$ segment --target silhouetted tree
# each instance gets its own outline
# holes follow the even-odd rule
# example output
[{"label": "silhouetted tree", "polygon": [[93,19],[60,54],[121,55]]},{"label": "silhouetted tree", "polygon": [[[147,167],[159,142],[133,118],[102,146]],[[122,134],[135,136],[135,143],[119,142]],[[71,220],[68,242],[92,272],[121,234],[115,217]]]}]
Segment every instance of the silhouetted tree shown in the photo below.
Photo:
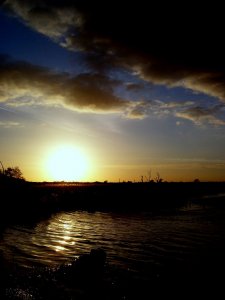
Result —
[{"label": "silhouetted tree", "polygon": [[155,178],[156,183],[161,183],[163,180],[160,175],[159,172],[157,172],[157,176]]},{"label": "silhouetted tree", "polygon": [[151,169],[147,172],[148,176],[145,176],[147,182],[151,182],[151,178],[152,174]]},{"label": "silhouetted tree", "polygon": [[4,171],[4,175],[10,178],[19,179],[24,179],[24,178],[20,169],[18,168],[20,167],[9,167]]},{"label": "silhouetted tree", "polygon": [[2,170],[0,170],[0,174],[4,174],[5,172],[4,167],[1,161],[0,162],[0,163]]},{"label": "silhouetted tree", "polygon": [[198,178],[194,179],[193,183],[194,182],[195,183],[199,183],[200,181]]}]

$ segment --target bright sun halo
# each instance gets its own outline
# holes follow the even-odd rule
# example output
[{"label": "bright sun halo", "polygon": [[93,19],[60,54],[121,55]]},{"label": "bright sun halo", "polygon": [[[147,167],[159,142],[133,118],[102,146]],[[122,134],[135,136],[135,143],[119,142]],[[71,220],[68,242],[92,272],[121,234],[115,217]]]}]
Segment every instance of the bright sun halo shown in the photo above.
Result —
[{"label": "bright sun halo", "polygon": [[59,181],[76,181],[83,180],[87,170],[88,164],[87,159],[84,154],[80,149],[70,146],[61,146],[53,150],[53,151],[48,158],[47,162],[47,166],[48,172],[52,180]]}]

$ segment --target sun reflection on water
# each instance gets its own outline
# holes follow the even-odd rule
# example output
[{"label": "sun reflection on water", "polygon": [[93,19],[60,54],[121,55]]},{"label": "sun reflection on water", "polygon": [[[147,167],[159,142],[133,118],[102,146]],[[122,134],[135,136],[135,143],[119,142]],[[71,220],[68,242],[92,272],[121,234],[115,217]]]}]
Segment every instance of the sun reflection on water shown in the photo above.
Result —
[{"label": "sun reflection on water", "polygon": [[56,246],[52,246],[55,248],[55,252],[56,251],[59,252],[57,251],[62,251],[66,250],[66,248],[58,245]]},{"label": "sun reflection on water", "polygon": [[48,247],[53,250],[57,252],[62,252],[66,253],[71,251],[70,246],[74,246],[75,245],[76,235],[74,234],[76,231],[77,225],[76,227],[76,222],[68,215],[63,214],[59,214],[55,218],[51,219],[49,224],[46,229],[46,237],[48,238],[49,242],[49,243]]},{"label": "sun reflection on water", "polygon": [[[96,229],[93,228],[95,216],[99,218],[99,216],[88,213],[82,212],[83,213],[78,212],[74,213],[60,213],[53,216],[47,221],[42,223],[34,228],[34,233],[32,237],[32,244],[36,245],[39,251],[45,252],[45,257],[54,257],[54,261],[60,260],[61,261],[67,261],[77,257],[82,254],[90,252],[91,248],[98,244],[97,238],[96,233],[97,235]],[[100,228],[103,230],[103,227]]]},{"label": "sun reflection on water", "polygon": [[12,261],[24,267],[32,267],[36,265],[53,266],[57,266],[63,263],[69,263],[81,255],[90,253],[91,249],[98,247],[104,249],[107,254],[107,261],[115,265],[122,267],[137,268],[137,262],[141,262],[145,263],[151,261],[158,265],[164,262],[165,259],[171,259],[171,255],[182,261],[185,257],[193,254],[193,246],[202,249],[208,247],[217,243],[223,249],[224,240],[219,242],[224,234],[224,219],[221,219],[221,210],[219,213],[220,218],[216,225],[213,211],[213,222],[202,222],[205,212],[202,208],[193,215],[192,211],[180,215],[172,216],[149,217],[149,215],[129,215],[97,212],[91,213],[79,211],[71,212],[64,212],[53,215],[50,219],[42,221],[35,226],[12,226],[5,230],[0,245],[0,250],[4,250],[4,256],[7,260]]},{"label": "sun reflection on water", "polygon": [[16,259],[20,265],[27,267],[31,266],[35,263],[45,265],[57,266],[63,263],[69,263],[80,256],[80,255],[90,253],[91,249],[98,247],[101,247],[106,249],[112,249],[114,254],[114,243],[111,241],[115,240],[116,234],[117,221],[108,214],[96,212],[94,213],[77,211],[75,212],[64,212],[53,215],[47,220],[43,220],[34,227],[27,228],[21,227],[17,227],[12,230],[12,232],[8,231],[7,238],[7,244],[12,246],[16,245],[17,249],[16,254],[11,251],[11,247],[8,247],[8,256],[10,257],[14,256],[14,260]]}]

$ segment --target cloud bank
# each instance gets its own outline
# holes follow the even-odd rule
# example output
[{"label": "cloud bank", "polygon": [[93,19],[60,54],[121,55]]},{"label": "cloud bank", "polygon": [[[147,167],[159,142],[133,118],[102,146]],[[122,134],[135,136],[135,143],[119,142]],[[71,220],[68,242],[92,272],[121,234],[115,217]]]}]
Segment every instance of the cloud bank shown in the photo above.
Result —
[{"label": "cloud bank", "polygon": [[[114,89],[120,82],[95,73],[81,74],[74,77],[66,73],[57,73],[45,68],[22,62],[16,62],[6,58],[1,57],[0,64],[0,102],[4,102],[17,106],[26,104],[38,104],[61,105],[77,111],[88,112],[112,112],[121,113],[132,118],[143,118],[144,115],[141,109],[143,102],[133,102],[119,97],[114,94]],[[135,113],[138,109],[139,114]]]},{"label": "cloud bank", "polygon": [[[122,68],[128,70],[143,79],[150,82],[174,87],[180,86],[215,97],[221,101],[225,101],[225,70],[223,37],[224,19],[222,15],[222,7],[204,4],[204,13],[202,13],[202,6],[198,7],[196,3],[194,7],[190,4],[180,7],[170,4],[154,3],[148,4],[144,1],[133,1],[129,4],[118,1],[83,1],[59,0],[55,1],[45,0],[24,1],[16,0],[5,0],[2,6],[35,30],[49,37],[64,47],[74,51],[82,52],[88,64],[96,72],[105,72],[113,68]],[[118,100],[114,101],[115,106]]]},{"label": "cloud bank", "polygon": [[217,115],[224,115],[224,104],[215,105],[209,108],[198,105],[193,101],[186,101],[182,102],[174,101],[146,100],[132,101],[115,95],[115,89],[119,86],[131,91],[140,89],[140,85],[136,84],[124,83],[118,80],[112,79],[104,75],[97,73],[85,73],[74,76],[67,73],[58,73],[46,68],[23,62],[14,61],[7,57],[2,56],[0,60],[0,102],[5,103],[11,106],[32,105],[43,105],[60,106],[80,112],[95,113],[118,113],[127,118],[134,119],[142,119],[150,115],[161,117],[172,115],[176,117],[186,119],[191,121],[198,125],[205,123],[216,125],[225,125],[225,121]]}]

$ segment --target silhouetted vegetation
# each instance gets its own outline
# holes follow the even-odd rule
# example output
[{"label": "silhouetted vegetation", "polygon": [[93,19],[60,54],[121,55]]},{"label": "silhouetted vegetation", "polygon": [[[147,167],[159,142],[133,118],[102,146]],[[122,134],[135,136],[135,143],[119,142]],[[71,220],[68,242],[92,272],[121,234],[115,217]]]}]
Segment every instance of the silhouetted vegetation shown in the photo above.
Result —
[{"label": "silhouetted vegetation", "polygon": [[5,174],[4,172],[5,176],[6,176],[10,178],[19,179],[24,179],[24,176],[23,178],[22,173],[20,169],[18,168],[20,167],[13,167],[15,168],[9,167],[5,170]]},{"label": "silhouetted vegetation", "polygon": [[155,182],[158,183],[164,182],[163,181],[163,180],[160,175],[158,171],[157,174],[155,178]]},{"label": "silhouetted vegetation", "polygon": [[164,182],[159,173],[156,174],[155,181],[151,179],[151,171],[148,172],[148,176],[144,183],[144,176],[141,176],[141,182],[137,183],[128,182],[118,183],[109,183],[108,181],[91,183],[68,183],[64,182],[58,183],[33,183],[25,181],[22,172],[19,167],[9,167],[5,168],[1,162],[0,183],[0,192],[2,201],[1,216],[1,223],[13,221],[26,217],[34,218],[63,210],[77,210],[75,209],[94,211],[139,211],[164,212],[178,209],[183,206],[195,201],[204,205],[210,203],[222,203],[219,198],[213,197],[219,194],[225,194],[225,182],[211,182],[207,183],[201,182],[197,178],[193,182],[185,183],[172,183]]},{"label": "silhouetted vegetation", "polygon": [[0,173],[0,183],[3,183],[7,181],[9,182],[10,181],[12,182],[16,180],[24,181],[25,180],[23,176],[22,172],[18,166],[14,167],[8,167],[5,169],[2,162],[0,161],[1,168]]},{"label": "silhouetted vegetation", "polygon": [[[212,202],[212,198],[206,196],[211,196],[225,193],[225,183],[205,183],[201,182],[179,183],[172,183],[162,182],[160,176],[157,182],[148,182],[132,183],[133,182],[122,183],[30,183],[20,179],[13,179],[10,177],[9,181],[5,180],[4,184],[0,184],[1,190],[0,190],[3,206],[1,210],[2,218],[2,222],[16,220],[20,218],[32,218],[63,210],[71,210],[106,211],[150,211],[155,213],[173,211],[178,209],[183,206],[195,201],[202,204]],[[219,201],[215,196],[214,203]]]}]

